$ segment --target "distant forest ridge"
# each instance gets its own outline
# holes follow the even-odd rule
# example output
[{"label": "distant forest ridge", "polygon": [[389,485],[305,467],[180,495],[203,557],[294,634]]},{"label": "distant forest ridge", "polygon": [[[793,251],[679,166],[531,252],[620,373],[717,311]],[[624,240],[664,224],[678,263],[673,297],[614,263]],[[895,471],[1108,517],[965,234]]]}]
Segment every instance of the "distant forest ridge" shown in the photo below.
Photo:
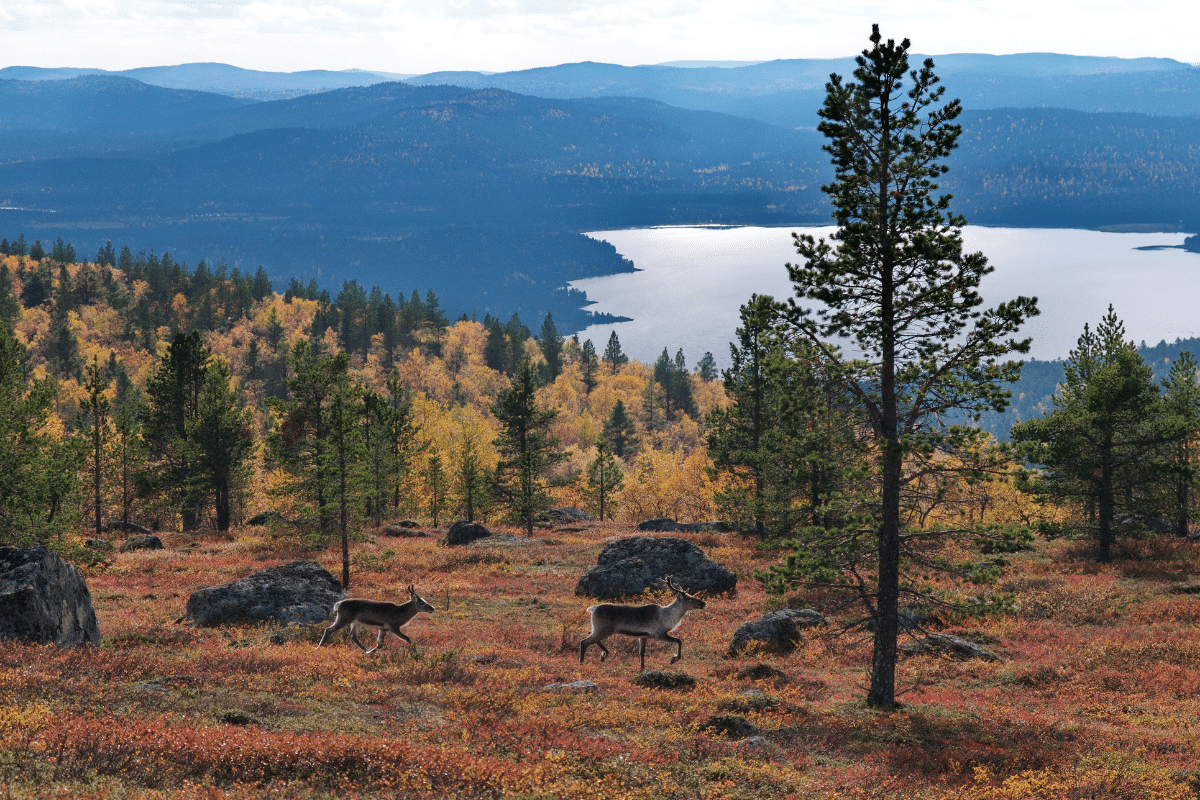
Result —
[{"label": "distant forest ridge", "polygon": [[[396,291],[415,285],[434,290],[452,311],[539,319],[550,311],[567,332],[594,322],[586,297],[567,288],[571,281],[635,268],[608,245],[583,236],[584,231],[660,225],[714,224],[783,226],[827,223],[831,210],[820,188],[832,174],[821,136],[811,129],[829,71],[850,72],[850,59],[776,61],[739,67],[630,67],[585,63],[503,74],[452,73],[386,83],[359,72],[259,73],[211,63],[113,73],[7,68],[0,75],[0,227],[49,242],[61,237],[92,253],[107,241],[141,241],[189,262],[227,263],[248,272],[264,264],[274,280],[313,280],[335,294],[347,279]],[[1200,69],[1166,59],[1110,59],[1027,53],[1020,56],[936,56],[947,89],[967,102],[963,135],[942,185],[969,223],[1012,226],[1200,231]],[[258,91],[297,92],[289,99],[258,102]],[[323,83],[369,84],[321,90]]]},{"label": "distant forest ridge", "polygon": [[[1009,387],[1012,393],[1011,406],[1003,413],[987,413],[980,420],[979,425],[1001,441],[1006,441],[1011,427],[1018,422],[1040,417],[1053,410],[1053,396],[1064,377],[1065,354],[1060,358],[1048,361],[1033,359],[1024,363],[1020,380]],[[1186,350],[1200,359],[1200,338],[1178,339],[1169,343],[1164,340],[1155,345],[1149,345],[1142,341],[1138,347],[1138,353],[1152,370],[1155,380],[1160,382],[1166,378],[1174,361]]]},{"label": "distant forest ridge", "polygon": [[[692,61],[636,66],[583,62],[501,73],[454,71],[419,75],[355,69],[339,71],[313,70],[287,73],[250,70],[219,63],[199,63],[110,71],[86,68],[45,68],[13,66],[0,69],[0,80],[51,81],[94,75],[126,77],[163,88],[195,90],[254,100],[274,100],[337,89],[398,80],[424,85],[448,84],[470,88],[495,88],[543,97],[564,98],[619,96],[651,98],[681,107],[738,114],[781,124],[814,124],[824,85],[832,71],[847,76],[854,70],[854,56],[831,59],[785,59],[760,62],[716,62]],[[1197,71],[1192,65],[1167,58],[1119,58],[1040,53],[1002,55],[950,54],[932,56],[940,74],[970,108],[1056,106],[1091,111],[1156,111],[1135,105],[1150,103],[1170,114],[1194,113],[1195,103],[1180,103]],[[764,103],[747,102],[747,98],[768,98]],[[928,56],[913,55],[914,63]]]}]

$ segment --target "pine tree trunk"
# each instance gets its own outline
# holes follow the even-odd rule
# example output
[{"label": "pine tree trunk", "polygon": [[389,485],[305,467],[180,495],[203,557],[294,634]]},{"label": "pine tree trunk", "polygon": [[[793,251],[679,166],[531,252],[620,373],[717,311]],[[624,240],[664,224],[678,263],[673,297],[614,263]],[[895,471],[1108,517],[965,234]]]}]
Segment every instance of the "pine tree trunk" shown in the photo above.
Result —
[{"label": "pine tree trunk", "polygon": [[101,505],[101,431],[98,418],[94,427],[93,441],[94,449],[94,510],[95,536],[98,540],[102,534]]},{"label": "pine tree trunk", "polygon": [[898,442],[885,442],[882,495],[882,518],[878,538],[878,579],[874,644],[870,687],[867,700],[869,705],[880,708],[895,708],[895,671],[897,654],[900,545],[899,528],[900,470],[902,461]]}]

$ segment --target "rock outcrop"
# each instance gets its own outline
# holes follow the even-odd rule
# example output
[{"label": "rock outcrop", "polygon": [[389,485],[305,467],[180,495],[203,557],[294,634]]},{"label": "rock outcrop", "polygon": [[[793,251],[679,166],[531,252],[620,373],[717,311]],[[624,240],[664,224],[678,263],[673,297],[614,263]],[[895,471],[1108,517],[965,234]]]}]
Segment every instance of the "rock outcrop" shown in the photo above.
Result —
[{"label": "rock outcrop", "polygon": [[976,659],[992,662],[1001,661],[999,657],[982,646],[961,637],[949,634],[932,633],[901,644],[900,648],[903,652],[912,653],[928,653],[937,654],[957,660],[967,660]]},{"label": "rock outcrop", "polygon": [[0,547],[0,640],[14,640],[45,644],[52,643],[61,648],[100,643],[101,636],[89,590],[81,574],[56,554],[44,547],[23,548]]},{"label": "rock outcrop", "polygon": [[819,613],[810,609],[785,609],[764,614],[757,620],[742,623],[736,630],[729,648],[731,653],[739,653],[754,644],[763,651],[781,654],[792,652],[802,639],[802,630],[815,626],[825,626],[829,622]]},{"label": "rock outcrop", "polygon": [[611,542],[599,553],[597,564],[579,580],[575,594],[599,598],[617,598],[640,594],[650,589],[661,589],[667,577],[671,577],[690,593],[726,594],[735,590],[737,579],[733,572],[707,558],[698,546],[683,539],[672,537],[631,537]]},{"label": "rock outcrop", "polygon": [[119,548],[119,552],[124,553],[139,550],[159,550],[164,548],[163,542],[158,536],[151,534],[145,534],[131,537],[124,542]]},{"label": "rock outcrop", "polygon": [[638,531],[651,532],[681,532],[690,533],[713,532],[730,532],[731,528],[728,523],[721,521],[681,523],[669,518],[656,518],[641,522],[637,526]]},{"label": "rock outcrop", "polygon": [[562,525],[590,521],[594,519],[585,512],[575,507],[560,507],[548,510],[545,514],[546,519],[556,525]]},{"label": "rock outcrop", "polygon": [[310,561],[297,561],[255,573],[232,583],[197,590],[188,598],[184,620],[199,626],[216,626],[226,624],[264,623],[285,626],[292,623],[307,625],[329,620],[335,603],[346,596],[339,581],[318,564]]},{"label": "rock outcrop", "polygon": [[468,544],[476,540],[492,536],[492,532],[481,524],[459,520],[451,525],[446,538],[446,544],[451,546]]}]

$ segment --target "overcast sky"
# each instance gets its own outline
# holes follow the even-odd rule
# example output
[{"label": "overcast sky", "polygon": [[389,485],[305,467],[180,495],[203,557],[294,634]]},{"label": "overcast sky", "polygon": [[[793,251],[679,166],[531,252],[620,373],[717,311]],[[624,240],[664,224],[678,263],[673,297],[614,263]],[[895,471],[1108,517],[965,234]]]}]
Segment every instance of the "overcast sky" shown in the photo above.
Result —
[{"label": "overcast sky", "polygon": [[866,46],[871,23],[879,22],[885,37],[912,39],[914,51],[925,54],[1049,52],[1126,57],[1155,56],[1200,63],[1195,25],[1184,20],[1186,0],[699,0],[145,0],[0,0],[0,66],[97,67],[112,70],[193,62],[223,62],[247,68],[276,71],[359,68],[399,73],[423,73],[441,70],[504,71],[588,60],[631,65],[680,60],[759,60],[847,56]]}]

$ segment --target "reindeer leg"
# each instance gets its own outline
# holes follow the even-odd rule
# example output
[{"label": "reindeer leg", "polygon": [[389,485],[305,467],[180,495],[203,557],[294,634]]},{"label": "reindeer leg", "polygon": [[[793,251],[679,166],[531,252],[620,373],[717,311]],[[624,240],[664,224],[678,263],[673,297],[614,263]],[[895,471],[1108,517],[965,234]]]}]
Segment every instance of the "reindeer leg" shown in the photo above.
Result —
[{"label": "reindeer leg", "polygon": [[350,635],[351,641],[366,653],[372,652],[361,643],[357,637],[358,627],[357,623],[351,623],[350,628]]},{"label": "reindeer leg", "polygon": [[324,646],[332,634],[344,627],[349,623],[336,618],[333,623],[325,629],[317,648]]},{"label": "reindeer leg", "polygon": [[670,661],[671,665],[677,662],[682,658],[682,639],[667,634],[663,636],[663,640],[677,644],[677,653]]},{"label": "reindeer leg", "polygon": [[378,650],[383,642],[386,635],[386,629],[382,628],[379,628],[377,634],[377,639],[375,645],[370,649],[365,651],[368,655]]},{"label": "reindeer leg", "polygon": [[645,671],[645,654],[647,641],[647,637],[643,636],[639,637],[640,641],[640,648],[639,646],[641,665],[641,671]]}]

